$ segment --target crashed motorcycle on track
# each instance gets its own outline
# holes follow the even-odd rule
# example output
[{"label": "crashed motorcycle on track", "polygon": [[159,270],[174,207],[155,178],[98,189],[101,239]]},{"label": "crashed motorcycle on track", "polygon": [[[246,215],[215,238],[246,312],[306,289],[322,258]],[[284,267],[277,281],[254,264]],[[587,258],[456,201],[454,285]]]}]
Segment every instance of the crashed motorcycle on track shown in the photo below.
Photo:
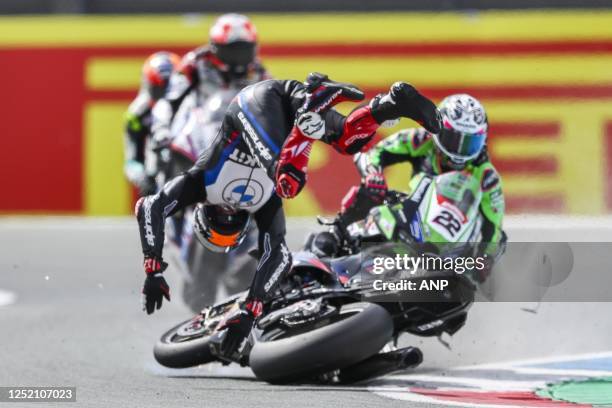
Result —
[{"label": "crashed motorcycle on track", "polygon": [[[384,202],[370,209],[364,219],[354,221],[341,214],[331,221],[320,220],[338,239],[337,253],[330,256],[306,251],[294,253],[292,270],[282,280],[274,295],[265,302],[263,317],[259,319],[241,349],[231,356],[223,356],[219,351],[224,338],[223,321],[244,299],[246,292],[206,308],[193,318],[178,324],[163,335],[154,348],[155,359],[162,365],[175,368],[189,367],[216,361],[250,366],[257,378],[273,383],[321,381],[347,383],[363,380],[400,369],[417,366],[422,360],[421,352],[413,347],[396,349],[398,337],[403,333],[424,336],[452,335],[464,325],[476,289],[474,277],[468,273],[457,273],[453,270],[387,270],[382,278],[374,269],[377,258],[408,254],[428,258],[474,255],[479,249],[479,185],[465,173],[453,172],[434,177],[423,175],[416,177],[411,196],[391,191]],[[387,283],[412,281],[417,286],[433,279],[442,279],[448,283],[443,290],[421,291],[381,291],[372,283],[383,278]]]}]

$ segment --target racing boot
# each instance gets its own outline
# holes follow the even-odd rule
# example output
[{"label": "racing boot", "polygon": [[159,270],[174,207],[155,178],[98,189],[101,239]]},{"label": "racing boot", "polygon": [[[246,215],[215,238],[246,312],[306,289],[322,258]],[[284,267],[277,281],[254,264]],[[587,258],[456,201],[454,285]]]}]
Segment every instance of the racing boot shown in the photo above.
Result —
[{"label": "racing boot", "polygon": [[391,86],[390,90],[387,94],[379,95],[372,100],[370,104],[372,115],[377,122],[381,124],[387,121],[391,121],[401,117],[406,117],[414,120],[431,133],[438,134],[442,126],[442,122],[440,113],[433,102],[421,94],[412,86],[403,82],[396,82]]}]

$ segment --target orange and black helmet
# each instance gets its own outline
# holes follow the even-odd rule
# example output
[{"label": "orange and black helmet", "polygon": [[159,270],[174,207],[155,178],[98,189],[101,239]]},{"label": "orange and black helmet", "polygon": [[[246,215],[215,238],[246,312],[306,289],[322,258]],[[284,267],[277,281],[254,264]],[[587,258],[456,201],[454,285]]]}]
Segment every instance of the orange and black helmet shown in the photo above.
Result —
[{"label": "orange and black helmet", "polygon": [[142,80],[143,86],[147,88],[154,99],[159,99],[164,96],[169,83],[170,78],[172,74],[177,68],[180,62],[180,57],[176,54],[164,51],[160,51],[153,54],[148,57],[143,65],[142,72]]},{"label": "orange and black helmet", "polygon": [[208,249],[214,252],[227,252],[235,248],[241,244],[246,237],[250,224],[251,217],[249,213],[243,210],[239,210],[227,209],[221,206],[205,205],[198,205],[195,210],[194,219],[194,232],[199,242]]}]

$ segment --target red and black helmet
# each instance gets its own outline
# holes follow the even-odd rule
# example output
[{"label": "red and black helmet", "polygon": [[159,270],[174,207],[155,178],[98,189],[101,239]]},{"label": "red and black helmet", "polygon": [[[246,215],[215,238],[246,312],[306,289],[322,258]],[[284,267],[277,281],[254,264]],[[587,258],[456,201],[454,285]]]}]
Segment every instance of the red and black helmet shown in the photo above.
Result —
[{"label": "red and black helmet", "polygon": [[257,50],[257,32],[255,27],[246,15],[230,13],[219,17],[211,28],[209,34],[211,51],[221,64],[217,67],[221,70],[237,76],[242,76],[247,74],[249,65],[255,61]]}]

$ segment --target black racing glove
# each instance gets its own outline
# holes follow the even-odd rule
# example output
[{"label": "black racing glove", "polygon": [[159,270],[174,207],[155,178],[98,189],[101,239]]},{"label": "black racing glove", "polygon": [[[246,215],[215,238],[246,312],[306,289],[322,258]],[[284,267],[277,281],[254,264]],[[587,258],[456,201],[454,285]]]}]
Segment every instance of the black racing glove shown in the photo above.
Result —
[{"label": "black racing glove", "polygon": [[143,310],[147,312],[147,314],[152,314],[155,309],[159,309],[161,308],[164,296],[170,302],[170,289],[162,273],[167,268],[168,264],[155,258],[145,258],[144,264],[146,276],[143,287],[142,292],[143,297],[142,301],[143,305]]},{"label": "black racing glove", "polygon": [[431,133],[438,134],[442,128],[441,116],[434,103],[430,100],[421,94],[412,86],[403,82],[396,82],[391,87],[390,91],[386,94],[375,97],[371,103],[371,109],[372,115],[376,121],[380,124],[386,121],[396,119],[400,117],[406,117],[414,120]]},{"label": "black racing glove", "polygon": [[219,329],[227,328],[227,332],[222,344],[221,345],[221,353],[225,356],[231,356],[234,352],[238,350],[244,340],[249,334],[257,317],[261,315],[263,307],[262,301],[253,300],[245,303],[238,309],[228,316],[224,323],[224,326]]}]

